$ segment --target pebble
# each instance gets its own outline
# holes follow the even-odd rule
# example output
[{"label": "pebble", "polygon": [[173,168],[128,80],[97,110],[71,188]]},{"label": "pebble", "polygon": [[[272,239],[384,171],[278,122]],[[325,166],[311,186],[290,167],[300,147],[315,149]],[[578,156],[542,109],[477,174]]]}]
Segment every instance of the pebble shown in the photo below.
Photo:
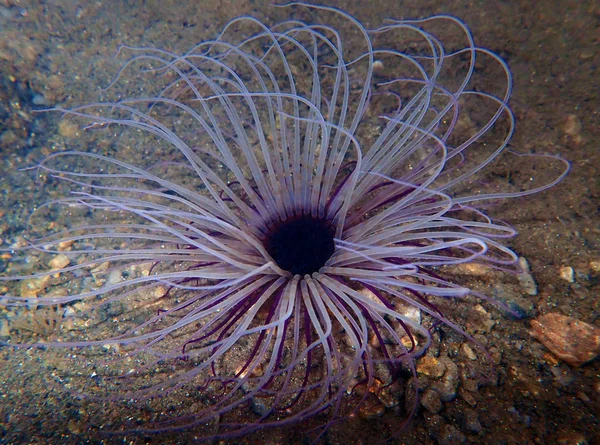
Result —
[{"label": "pebble", "polygon": [[79,434],[81,431],[81,429],[79,425],[74,420],[70,420],[67,424],[67,429],[73,434]]},{"label": "pebble", "polygon": [[464,409],[463,414],[464,414],[463,423],[464,429],[468,432],[478,434],[482,429],[482,427],[478,415],[476,411],[472,409]]},{"label": "pebble", "polygon": [[491,268],[488,266],[482,264],[470,263],[463,264],[455,265],[454,269],[456,272],[467,275],[476,276],[486,276],[490,274]]},{"label": "pebble", "polygon": [[394,382],[390,384],[385,386],[379,391],[378,396],[379,400],[386,408],[390,408],[398,405],[402,396],[404,392],[404,389],[402,385],[400,385],[398,381],[394,381]]},{"label": "pebble", "polygon": [[41,106],[49,105],[49,103],[45,96],[42,94],[35,94],[32,99],[32,102],[34,105]]},{"label": "pebble", "polygon": [[574,279],[574,272],[573,268],[569,266],[566,266],[559,269],[559,277],[564,280],[572,284],[575,280]]},{"label": "pebble", "polygon": [[110,285],[117,284],[123,280],[122,271],[120,270],[114,269],[108,274],[107,283],[105,284]]},{"label": "pebble", "polygon": [[99,274],[108,270],[110,266],[110,262],[103,262],[102,264],[96,265],[91,269],[91,273],[94,275]]},{"label": "pebble", "polygon": [[473,308],[475,312],[479,313],[481,316],[481,321],[478,326],[479,332],[484,334],[489,333],[496,323],[492,318],[490,313],[486,311],[486,310],[481,304],[477,304]]},{"label": "pebble", "polygon": [[535,305],[529,295],[524,295],[512,287],[501,283],[494,286],[493,293],[494,298],[506,304],[511,311],[511,315],[515,316],[519,318],[533,316],[535,312]]},{"label": "pebble", "polygon": [[[413,305],[399,301],[394,301],[394,308],[397,312],[411,320],[416,324],[421,324],[421,312],[419,308]],[[381,302],[377,296],[370,290],[366,288],[362,288],[359,292],[365,297],[370,300],[377,304],[381,304]],[[382,311],[380,315],[385,315]]]},{"label": "pebble", "polygon": [[168,290],[165,286],[159,285],[152,291],[153,296],[155,299],[159,299],[163,297],[167,294]]},{"label": "pebble", "polygon": [[469,393],[467,388],[467,391],[462,391],[460,394],[461,398],[468,404],[472,407],[474,407],[477,405],[477,401],[473,394]]},{"label": "pebble", "polygon": [[454,426],[449,424],[445,424],[442,428],[439,434],[436,438],[439,445],[452,445],[461,444],[466,442],[466,438],[464,434]]},{"label": "pebble", "polygon": [[48,262],[48,264],[53,270],[62,269],[69,265],[70,261],[68,257],[64,254],[60,254],[55,256]]},{"label": "pebble", "polygon": [[22,281],[20,287],[20,297],[37,297],[38,294],[45,289],[51,277],[47,275],[38,278],[34,278],[28,279]]},{"label": "pebble", "polygon": [[538,340],[558,358],[573,366],[580,366],[592,360],[600,354],[600,329],[594,326],[575,318],[557,313],[549,313],[531,321],[531,329],[530,334]]},{"label": "pebble", "polygon": [[411,320],[416,324],[421,324],[421,311],[417,306],[407,304],[397,303],[395,306],[396,311],[407,318]]},{"label": "pebble", "polygon": [[443,376],[446,370],[446,366],[438,359],[434,357],[426,356],[419,360],[417,367],[417,373],[425,375],[431,377],[435,379],[439,378]]},{"label": "pebble", "polygon": [[375,60],[372,66],[374,71],[382,71],[384,68],[385,67],[383,62],[380,60]]},{"label": "pebble", "polygon": [[80,130],[79,126],[74,123],[67,120],[64,120],[59,123],[58,130],[60,136],[68,138],[74,138],[80,135]]},{"label": "pebble", "polygon": [[432,388],[439,394],[441,401],[448,402],[455,398],[459,384],[459,376],[457,364],[450,360],[445,360],[446,371],[441,379],[433,383]]},{"label": "pebble", "polygon": [[10,337],[10,330],[8,324],[9,323],[5,320],[0,320],[0,338],[6,338]]},{"label": "pebble", "polygon": [[585,393],[582,391],[577,391],[576,393],[576,397],[582,401],[586,403],[592,402],[589,396]]},{"label": "pebble", "polygon": [[475,374],[471,372],[469,372],[464,368],[461,373],[461,387],[467,391],[472,392],[477,392],[479,388],[479,381]]},{"label": "pebble", "polygon": [[[404,317],[411,321],[416,325],[421,325],[421,310],[417,307],[397,300],[394,304],[394,309],[400,314]],[[419,346],[419,341],[418,337],[414,336],[412,338],[403,331],[403,329],[399,329],[398,333],[401,337],[402,344],[407,348],[410,348],[414,346]]]},{"label": "pebble", "polygon": [[117,353],[120,353],[121,351],[121,347],[119,343],[109,343],[102,345],[102,347],[105,351],[113,351]]},{"label": "pebble", "polygon": [[467,343],[463,343],[461,347],[461,349],[464,355],[470,360],[475,360],[478,358],[477,357],[473,350]]},{"label": "pebble", "polygon": [[572,136],[576,136],[580,134],[582,127],[581,123],[578,117],[573,114],[568,114],[563,124],[562,128],[565,134]]},{"label": "pebble", "polygon": [[74,240],[68,240],[66,241],[62,241],[58,243],[58,247],[57,245],[59,251],[66,251],[71,250],[72,245],[74,244]]},{"label": "pebble", "polygon": [[421,405],[428,411],[434,414],[438,413],[442,410],[443,406],[442,402],[438,393],[431,389],[427,389],[424,393],[420,400]]},{"label": "pebble", "polygon": [[0,137],[0,144],[3,146],[7,146],[15,144],[18,140],[19,139],[16,133],[13,131],[9,129],[9,130],[4,131]]},{"label": "pebble", "polygon": [[76,314],[76,310],[72,307],[71,306],[67,306],[64,311],[63,314],[63,318],[67,318],[71,316]]},{"label": "pebble", "polygon": [[564,366],[563,367],[557,366],[553,366],[549,371],[554,375],[556,383],[561,386],[566,387],[573,383],[574,377],[569,371],[568,367]]},{"label": "pebble", "polygon": [[518,263],[521,268],[522,272],[517,275],[518,280],[523,291],[532,296],[536,296],[538,293],[537,285],[530,271],[529,265],[527,261],[524,257],[519,257]]}]

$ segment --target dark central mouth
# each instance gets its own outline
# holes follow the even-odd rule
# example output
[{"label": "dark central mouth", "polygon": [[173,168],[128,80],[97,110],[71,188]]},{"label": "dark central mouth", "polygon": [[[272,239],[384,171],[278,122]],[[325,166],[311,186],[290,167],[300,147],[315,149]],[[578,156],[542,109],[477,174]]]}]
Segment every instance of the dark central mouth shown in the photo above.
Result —
[{"label": "dark central mouth", "polygon": [[335,231],[331,222],[308,215],[290,217],[283,221],[276,222],[269,226],[264,242],[264,246],[280,268],[296,275],[312,274],[322,268],[334,252],[334,237]]}]

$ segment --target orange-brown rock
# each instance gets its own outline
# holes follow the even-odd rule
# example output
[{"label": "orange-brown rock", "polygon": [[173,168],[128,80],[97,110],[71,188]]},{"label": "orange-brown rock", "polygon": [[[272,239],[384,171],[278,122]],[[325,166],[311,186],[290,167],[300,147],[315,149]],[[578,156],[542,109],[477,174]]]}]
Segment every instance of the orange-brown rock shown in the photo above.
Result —
[{"label": "orange-brown rock", "polygon": [[600,354],[600,328],[599,328],[575,318],[556,313],[549,313],[531,321],[531,329],[530,334],[537,339],[543,344],[558,358],[574,366],[580,366],[585,363],[590,361]]}]

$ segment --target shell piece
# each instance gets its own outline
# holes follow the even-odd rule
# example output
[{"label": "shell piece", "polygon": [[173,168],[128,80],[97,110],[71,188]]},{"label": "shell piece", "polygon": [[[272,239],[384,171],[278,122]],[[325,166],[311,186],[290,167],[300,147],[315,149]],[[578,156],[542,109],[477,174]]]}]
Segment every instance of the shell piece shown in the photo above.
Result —
[{"label": "shell piece", "polygon": [[555,356],[569,364],[575,366],[580,366],[596,358],[600,353],[600,328],[599,328],[575,318],[556,313],[549,313],[531,321],[532,328],[530,334],[550,350]]}]

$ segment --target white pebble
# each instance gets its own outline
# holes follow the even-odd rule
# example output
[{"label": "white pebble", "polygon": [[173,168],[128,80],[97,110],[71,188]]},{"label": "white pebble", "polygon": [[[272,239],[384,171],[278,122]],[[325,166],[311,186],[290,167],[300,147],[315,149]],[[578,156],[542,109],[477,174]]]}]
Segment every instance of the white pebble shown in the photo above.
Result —
[{"label": "white pebble", "polygon": [[529,265],[527,261],[524,257],[519,257],[518,263],[521,268],[522,272],[517,277],[521,287],[523,291],[530,295],[534,296],[538,294],[537,286],[533,277],[530,272]]},{"label": "white pebble", "polygon": [[559,273],[560,278],[571,283],[575,282],[574,277],[574,272],[573,268],[569,266],[564,266],[566,267],[561,267]]}]

